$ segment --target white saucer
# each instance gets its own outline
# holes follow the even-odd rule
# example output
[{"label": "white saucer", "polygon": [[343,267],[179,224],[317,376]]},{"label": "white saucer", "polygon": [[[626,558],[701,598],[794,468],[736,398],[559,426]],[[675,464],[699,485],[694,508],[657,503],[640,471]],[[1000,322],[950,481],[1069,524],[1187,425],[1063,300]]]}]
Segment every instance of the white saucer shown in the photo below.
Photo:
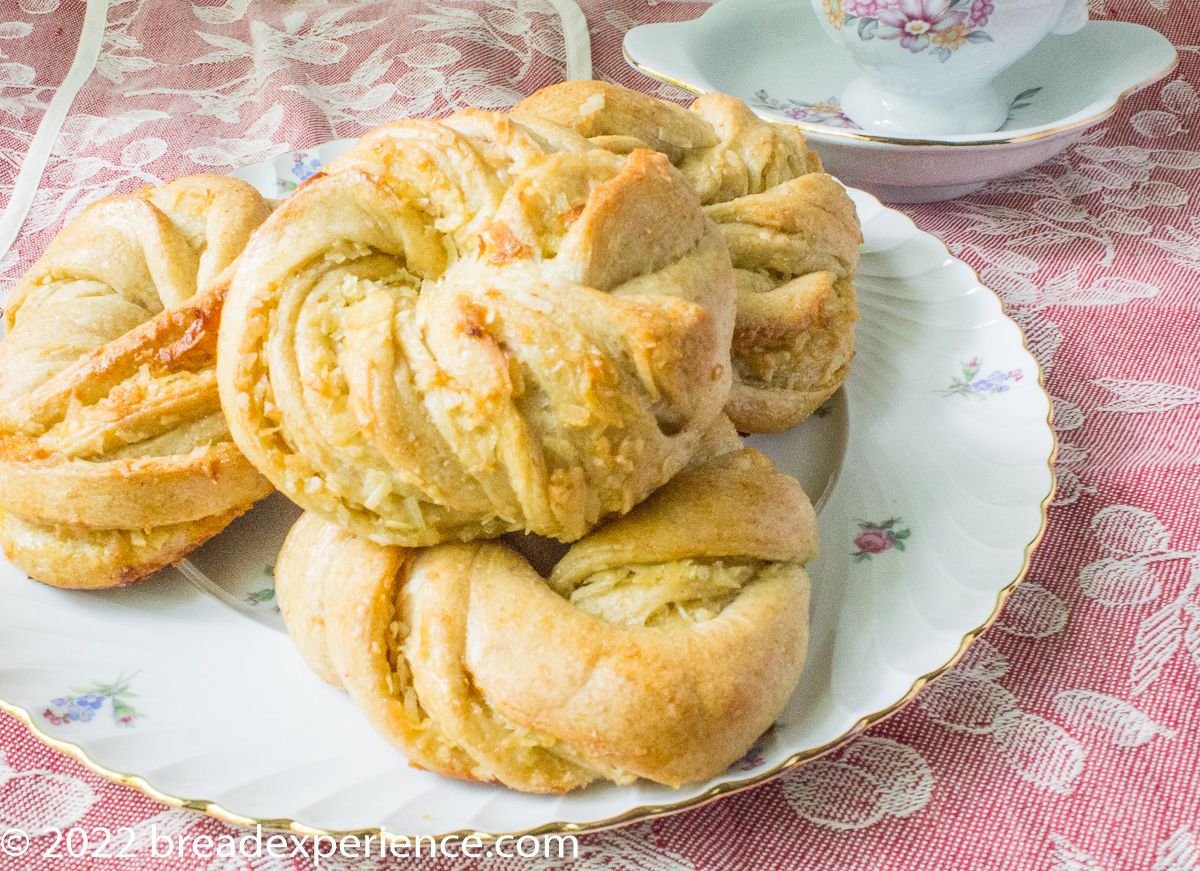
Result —
[{"label": "white saucer", "polygon": [[922,202],[949,199],[977,190],[987,182],[1035,166],[1074,143],[1086,129],[1110,116],[1124,97],[1168,74],[1178,61],[1176,51],[1166,38],[1150,28],[1123,22],[1092,21],[1074,35],[1050,36],[996,79],[996,86],[1012,105],[1008,122],[997,133],[912,139],[867,135],[836,111],[837,96],[858,71],[849,56],[822,33],[810,4],[797,0],[721,0],[695,21],[638,26],[626,33],[624,55],[634,68],[697,93],[723,92],[742,99],[763,116],[797,123],[828,169],[848,185],[864,189],[889,202]]}]

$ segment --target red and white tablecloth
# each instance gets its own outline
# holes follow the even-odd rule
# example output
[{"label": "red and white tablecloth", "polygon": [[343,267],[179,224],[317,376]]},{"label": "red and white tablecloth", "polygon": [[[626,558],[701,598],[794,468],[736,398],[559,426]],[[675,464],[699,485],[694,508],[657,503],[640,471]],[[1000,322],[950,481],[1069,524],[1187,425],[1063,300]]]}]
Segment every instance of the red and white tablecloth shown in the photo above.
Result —
[{"label": "red and white tablecloth", "polygon": [[[857,740],[910,766],[925,788],[901,801],[844,749],[748,791],[681,814],[584,837],[575,863],[491,861],[470,866],[673,871],[688,869],[1019,869],[1023,871],[1199,871],[1200,862],[1200,230],[1200,10],[1192,0],[1091,0],[1091,16],[1146,24],[1165,34],[1180,50],[1179,67],[1058,158],[957,201],[903,208],[921,227],[941,237],[1003,297],[1045,371],[1059,440],[1057,497],[1027,578],[962,664],[927,688],[913,704]],[[100,196],[203,171],[217,172],[338,137],[354,136],[397,116],[437,116],[467,105],[501,109],[564,76],[568,55],[561,14],[548,0],[394,0],[387,2],[252,0],[92,0],[88,17],[80,0],[8,0],[0,6],[0,205],[17,205],[0,224],[0,246],[17,237],[0,262],[0,294],[5,294],[67,219]],[[0,713],[0,829],[127,825],[220,835],[235,828],[193,811],[173,809],[99,776],[34,739],[15,718]],[[695,18],[705,4],[648,0],[584,2],[595,75],[679,100],[683,93],[643,77],[625,65],[620,48],[623,32],[640,23]],[[155,860],[143,851],[124,859],[44,859],[37,840],[24,859],[0,857],[0,869],[204,867],[261,871],[312,867],[304,859]],[[327,862],[334,867],[415,867],[408,861]],[[433,868],[468,867],[460,860],[424,864]]]}]

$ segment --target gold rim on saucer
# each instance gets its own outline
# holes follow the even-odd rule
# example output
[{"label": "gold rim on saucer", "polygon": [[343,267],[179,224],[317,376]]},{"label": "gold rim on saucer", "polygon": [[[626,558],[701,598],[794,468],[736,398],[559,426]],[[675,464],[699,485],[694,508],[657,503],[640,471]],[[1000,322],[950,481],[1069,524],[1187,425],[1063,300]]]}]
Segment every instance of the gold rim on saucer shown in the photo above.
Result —
[{"label": "gold rim on saucer", "polygon": [[[1074,129],[1091,126],[1114,114],[1127,97],[1167,76],[1178,66],[1178,52],[1167,67],[1121,92],[1110,107],[1088,118],[1042,130],[1005,138],[968,141],[953,141],[887,137],[789,119],[770,118],[799,127],[808,136],[908,147],[965,147],[982,148],[1033,141],[1061,134]],[[689,83],[656,71],[633,57],[624,45],[622,49],[626,62],[647,76],[675,86],[699,96],[711,93]]]}]

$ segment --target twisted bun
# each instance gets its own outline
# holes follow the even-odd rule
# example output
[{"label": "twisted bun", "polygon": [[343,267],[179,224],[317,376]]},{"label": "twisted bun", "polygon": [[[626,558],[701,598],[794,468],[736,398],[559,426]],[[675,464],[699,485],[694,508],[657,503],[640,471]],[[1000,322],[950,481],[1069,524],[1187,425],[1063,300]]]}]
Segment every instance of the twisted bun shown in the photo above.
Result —
[{"label": "twisted bun", "polygon": [[576,540],[605,516],[626,511],[681,469],[728,398],[734,287],[726,246],[682,176],[661,156],[645,149],[617,156],[544,119],[468,111],[440,121],[400,121],[377,129],[287,200],[252,239],[234,276],[221,330],[218,381],[234,438],[263,473],[300,506],[377,543],[415,546],[523,529],[564,540]]},{"label": "twisted bun", "polygon": [[806,656],[809,585],[803,564],[816,555],[815,515],[799,485],[752,450],[738,450],[688,469],[628,513],[579,540],[544,581],[518,553],[500,541],[447,544],[416,550],[380,547],[306,513],[289,534],[276,568],[278,597],[291,637],[310,666],[328,682],[344,687],[378,730],[420,767],[461,778],[497,782],[526,791],[562,792],[603,777],[622,783],[642,777],[673,786],[718,775],[741,756],[779,714],[796,685]]},{"label": "twisted bun", "polygon": [[59,234],[10,295],[5,313],[7,334],[0,348],[0,540],[9,559],[40,581],[66,587],[100,587],[131,582],[181,558],[269,492],[270,487],[233,445],[219,404],[215,368],[216,339],[228,268],[270,208],[249,185],[219,176],[196,176],[128,195],[109,197],[88,207]]},{"label": "twisted bun", "polygon": [[741,100],[721,94],[703,95],[688,109],[624,88],[599,81],[573,81],[545,88],[518,104],[517,111],[539,115],[575,130],[595,144],[621,154],[635,148],[651,148],[666,155],[687,178],[726,239],[737,277],[737,310],[732,352],[735,376],[727,413],[742,432],[775,432],[795,425],[834,393],[847,377],[853,352],[853,325],[858,319],[853,282],[862,239],[854,206],[841,185],[821,171],[821,163],[795,126],[759,119]]}]

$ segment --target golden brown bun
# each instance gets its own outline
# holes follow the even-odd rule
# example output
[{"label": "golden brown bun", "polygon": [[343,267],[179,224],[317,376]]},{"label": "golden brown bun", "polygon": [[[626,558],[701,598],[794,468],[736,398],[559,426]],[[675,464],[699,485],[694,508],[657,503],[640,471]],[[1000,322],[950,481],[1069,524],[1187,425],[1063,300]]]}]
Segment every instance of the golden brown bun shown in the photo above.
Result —
[{"label": "golden brown bun", "polygon": [[182,559],[192,550],[221,531],[249,506],[240,506],[223,513],[184,523],[154,526],[148,529],[84,529],[62,525],[57,526],[29,522],[0,509],[0,535],[7,558],[35,579],[54,586],[81,589],[90,589],[129,584]]},{"label": "golden brown bun", "polygon": [[128,195],[109,197],[88,207],[62,231],[12,292],[5,309],[6,335],[0,346],[0,538],[7,557],[35,578],[59,586],[89,588],[129,583],[173,562],[216,533],[271,489],[232,443],[220,406],[216,382],[216,340],[229,266],[270,209],[250,185],[220,176],[198,176]]},{"label": "golden brown bun", "polygon": [[803,565],[817,554],[815,515],[798,484],[753,450],[738,450],[689,468],[628,513],[579,540],[544,581],[516,551],[498,541],[440,545],[416,550],[377,546],[306,513],[289,534],[276,567],[277,595],[293,641],[310,666],[327,681],[344,687],[377,729],[419,767],[462,778],[500,782],[525,791],[562,792],[604,777],[624,784],[639,776],[672,786],[716,776],[746,752],[782,710],[800,677],[807,645],[809,584]]},{"label": "golden brown bun", "polygon": [[699,438],[728,400],[735,288],[726,245],[681,174],[659,154],[644,149],[619,157],[546,120],[467,111],[439,121],[398,121],[375,130],[284,202],[251,240],[233,278],[221,330],[218,373],[222,402],[238,445],[276,486],[304,508],[376,543],[415,546],[527,530],[562,540],[576,540],[607,515],[627,511],[687,463]]},{"label": "golden brown bun", "polygon": [[820,161],[795,126],[760,119],[740,100],[716,93],[699,98],[687,109],[616,85],[595,81],[573,81],[545,88],[518,104],[514,112],[541,116],[573,129],[596,144],[620,153],[643,146],[662,152],[684,173],[725,237],[737,276],[737,310],[732,352],[735,376],[727,412],[741,432],[775,432],[795,425],[831,396],[847,377],[853,352],[853,325],[858,319],[853,282],[862,239],[854,206],[842,186],[821,171]]}]

